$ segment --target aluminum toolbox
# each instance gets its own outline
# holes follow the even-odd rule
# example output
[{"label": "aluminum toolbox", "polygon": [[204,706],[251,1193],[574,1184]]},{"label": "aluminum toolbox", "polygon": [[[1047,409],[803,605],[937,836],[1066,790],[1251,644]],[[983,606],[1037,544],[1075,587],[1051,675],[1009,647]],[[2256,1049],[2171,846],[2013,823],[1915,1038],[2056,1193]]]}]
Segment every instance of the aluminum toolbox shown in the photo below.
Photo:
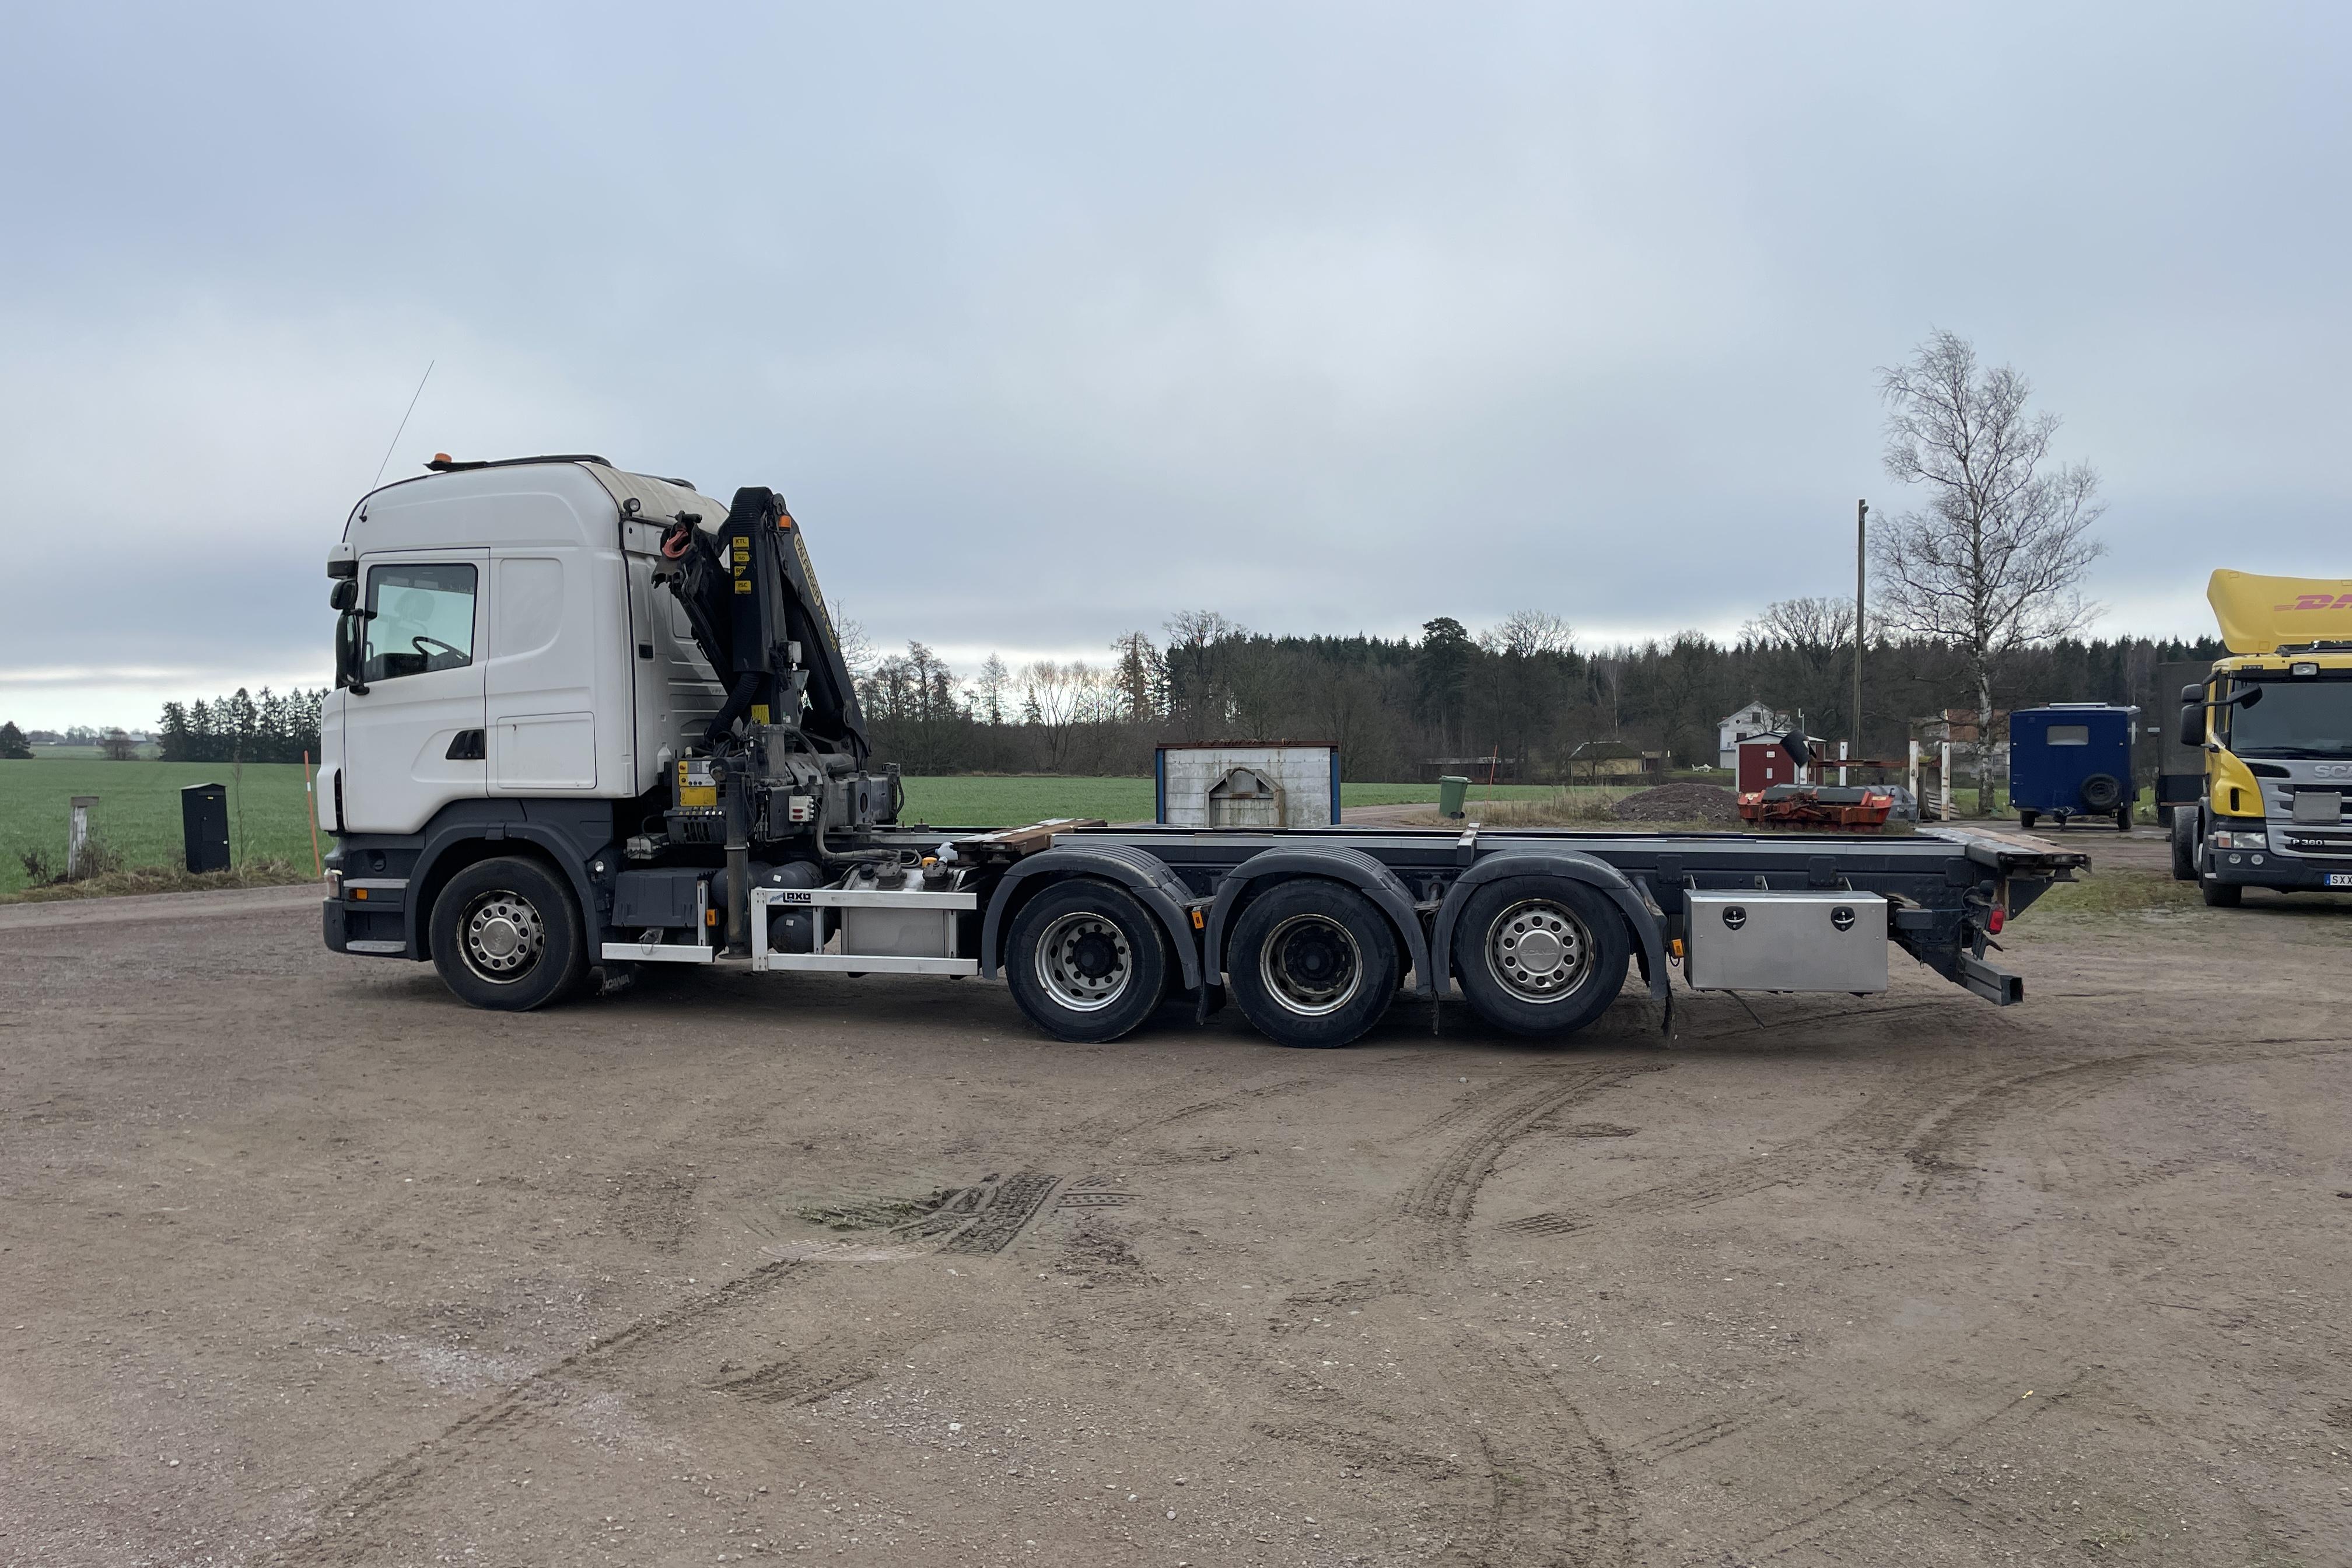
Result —
[{"label": "aluminum toolbox", "polygon": [[1696,891],[1687,894],[1689,916],[1685,942],[1687,981],[1695,990],[1874,993],[1887,988],[1887,903],[1879,895],[1847,891],[1732,892]]}]

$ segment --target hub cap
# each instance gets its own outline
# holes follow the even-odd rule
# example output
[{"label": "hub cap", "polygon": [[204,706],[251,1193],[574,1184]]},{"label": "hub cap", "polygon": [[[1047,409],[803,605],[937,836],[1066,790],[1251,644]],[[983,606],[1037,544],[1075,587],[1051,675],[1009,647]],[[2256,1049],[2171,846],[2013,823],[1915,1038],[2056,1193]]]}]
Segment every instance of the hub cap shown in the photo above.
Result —
[{"label": "hub cap", "polygon": [[545,928],[538,910],[530,901],[512,890],[494,889],[478,895],[467,908],[461,935],[465,959],[469,968],[484,980],[501,984],[518,980],[534,966],[546,949]]},{"label": "hub cap", "polygon": [[1353,934],[1342,924],[1325,916],[1311,913],[1291,916],[1271,931],[1260,953],[1260,978],[1269,994],[1286,1010],[1305,1016],[1323,1016],[1339,1009],[1355,997],[1364,982],[1361,955]]},{"label": "hub cap", "polygon": [[1110,1005],[1125,993],[1134,974],[1132,953],[1126,936],[1115,923],[1098,914],[1078,910],[1057,917],[1048,925],[1037,948],[1036,973],[1040,984],[1059,1005],[1077,1012],[1091,1012]]},{"label": "hub cap", "polygon": [[1589,969],[1591,936],[1579,917],[1566,907],[1546,899],[1523,901],[1504,910],[1490,926],[1486,944],[1489,972],[1515,998],[1534,1003],[1554,1003],[1577,991]]}]

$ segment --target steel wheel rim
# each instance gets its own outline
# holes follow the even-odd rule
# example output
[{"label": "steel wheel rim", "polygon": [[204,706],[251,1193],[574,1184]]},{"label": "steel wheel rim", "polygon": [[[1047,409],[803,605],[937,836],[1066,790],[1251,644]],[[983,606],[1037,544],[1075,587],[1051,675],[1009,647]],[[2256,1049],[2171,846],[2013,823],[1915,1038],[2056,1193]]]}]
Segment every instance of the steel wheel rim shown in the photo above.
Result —
[{"label": "steel wheel rim", "polygon": [[1356,938],[1344,923],[1321,914],[1303,913],[1285,919],[1269,932],[1260,950],[1259,975],[1268,994],[1287,1011],[1305,1016],[1320,1016],[1338,1011],[1355,998],[1363,985],[1364,963]]},{"label": "steel wheel rim", "polygon": [[1045,931],[1036,949],[1035,970],[1039,984],[1059,1005],[1076,1012],[1096,1012],[1117,1002],[1131,984],[1135,972],[1134,955],[1125,932],[1112,920],[1094,911],[1075,911],[1056,917]]},{"label": "steel wheel rim", "polygon": [[467,904],[458,934],[466,965],[478,977],[490,984],[510,984],[525,976],[543,956],[547,943],[545,922],[530,900],[511,889],[490,889],[477,895]]},{"label": "steel wheel rim", "polygon": [[1557,1003],[1577,993],[1591,972],[1591,934],[1582,920],[1565,905],[1548,899],[1526,900],[1507,908],[1489,924],[1485,947],[1489,973],[1515,999],[1539,1005]]}]

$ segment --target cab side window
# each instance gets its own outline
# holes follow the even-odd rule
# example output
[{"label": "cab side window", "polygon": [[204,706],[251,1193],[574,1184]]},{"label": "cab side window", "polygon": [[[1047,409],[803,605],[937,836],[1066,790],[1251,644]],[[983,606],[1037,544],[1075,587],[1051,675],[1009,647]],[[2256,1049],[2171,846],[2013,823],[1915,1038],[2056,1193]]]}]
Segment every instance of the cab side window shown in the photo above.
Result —
[{"label": "cab side window", "polygon": [[472,660],[478,570],[471,563],[420,563],[372,566],[367,582],[364,680],[373,682],[468,666]]}]

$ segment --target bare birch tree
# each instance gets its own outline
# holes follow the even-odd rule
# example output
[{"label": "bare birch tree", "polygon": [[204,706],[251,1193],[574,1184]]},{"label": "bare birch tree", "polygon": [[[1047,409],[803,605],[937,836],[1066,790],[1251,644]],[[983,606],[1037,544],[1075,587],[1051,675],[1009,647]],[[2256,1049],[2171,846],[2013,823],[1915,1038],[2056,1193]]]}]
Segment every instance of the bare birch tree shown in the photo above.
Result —
[{"label": "bare birch tree", "polygon": [[1105,677],[1082,660],[1064,664],[1040,659],[1024,667],[1019,675],[1022,721],[1042,741],[1043,760],[1048,772],[1060,773],[1068,766],[1074,740],[1080,727],[1100,721],[1106,709]]},{"label": "bare birch tree", "polygon": [[1888,407],[1885,466],[1891,478],[1926,489],[1924,506],[1883,520],[1871,543],[1879,616],[1900,630],[1946,642],[1961,654],[1977,704],[1979,814],[1991,811],[1995,688],[2004,661],[2016,651],[2076,632],[2098,613],[2079,593],[2087,568],[2105,550],[2088,532],[2104,510],[2095,472],[2085,462],[2059,467],[2050,450],[2061,422],[2055,414],[2029,412],[2030,384],[2013,367],[1982,369],[1970,342],[1937,330],[1902,365],[1879,369],[1879,389]]}]

